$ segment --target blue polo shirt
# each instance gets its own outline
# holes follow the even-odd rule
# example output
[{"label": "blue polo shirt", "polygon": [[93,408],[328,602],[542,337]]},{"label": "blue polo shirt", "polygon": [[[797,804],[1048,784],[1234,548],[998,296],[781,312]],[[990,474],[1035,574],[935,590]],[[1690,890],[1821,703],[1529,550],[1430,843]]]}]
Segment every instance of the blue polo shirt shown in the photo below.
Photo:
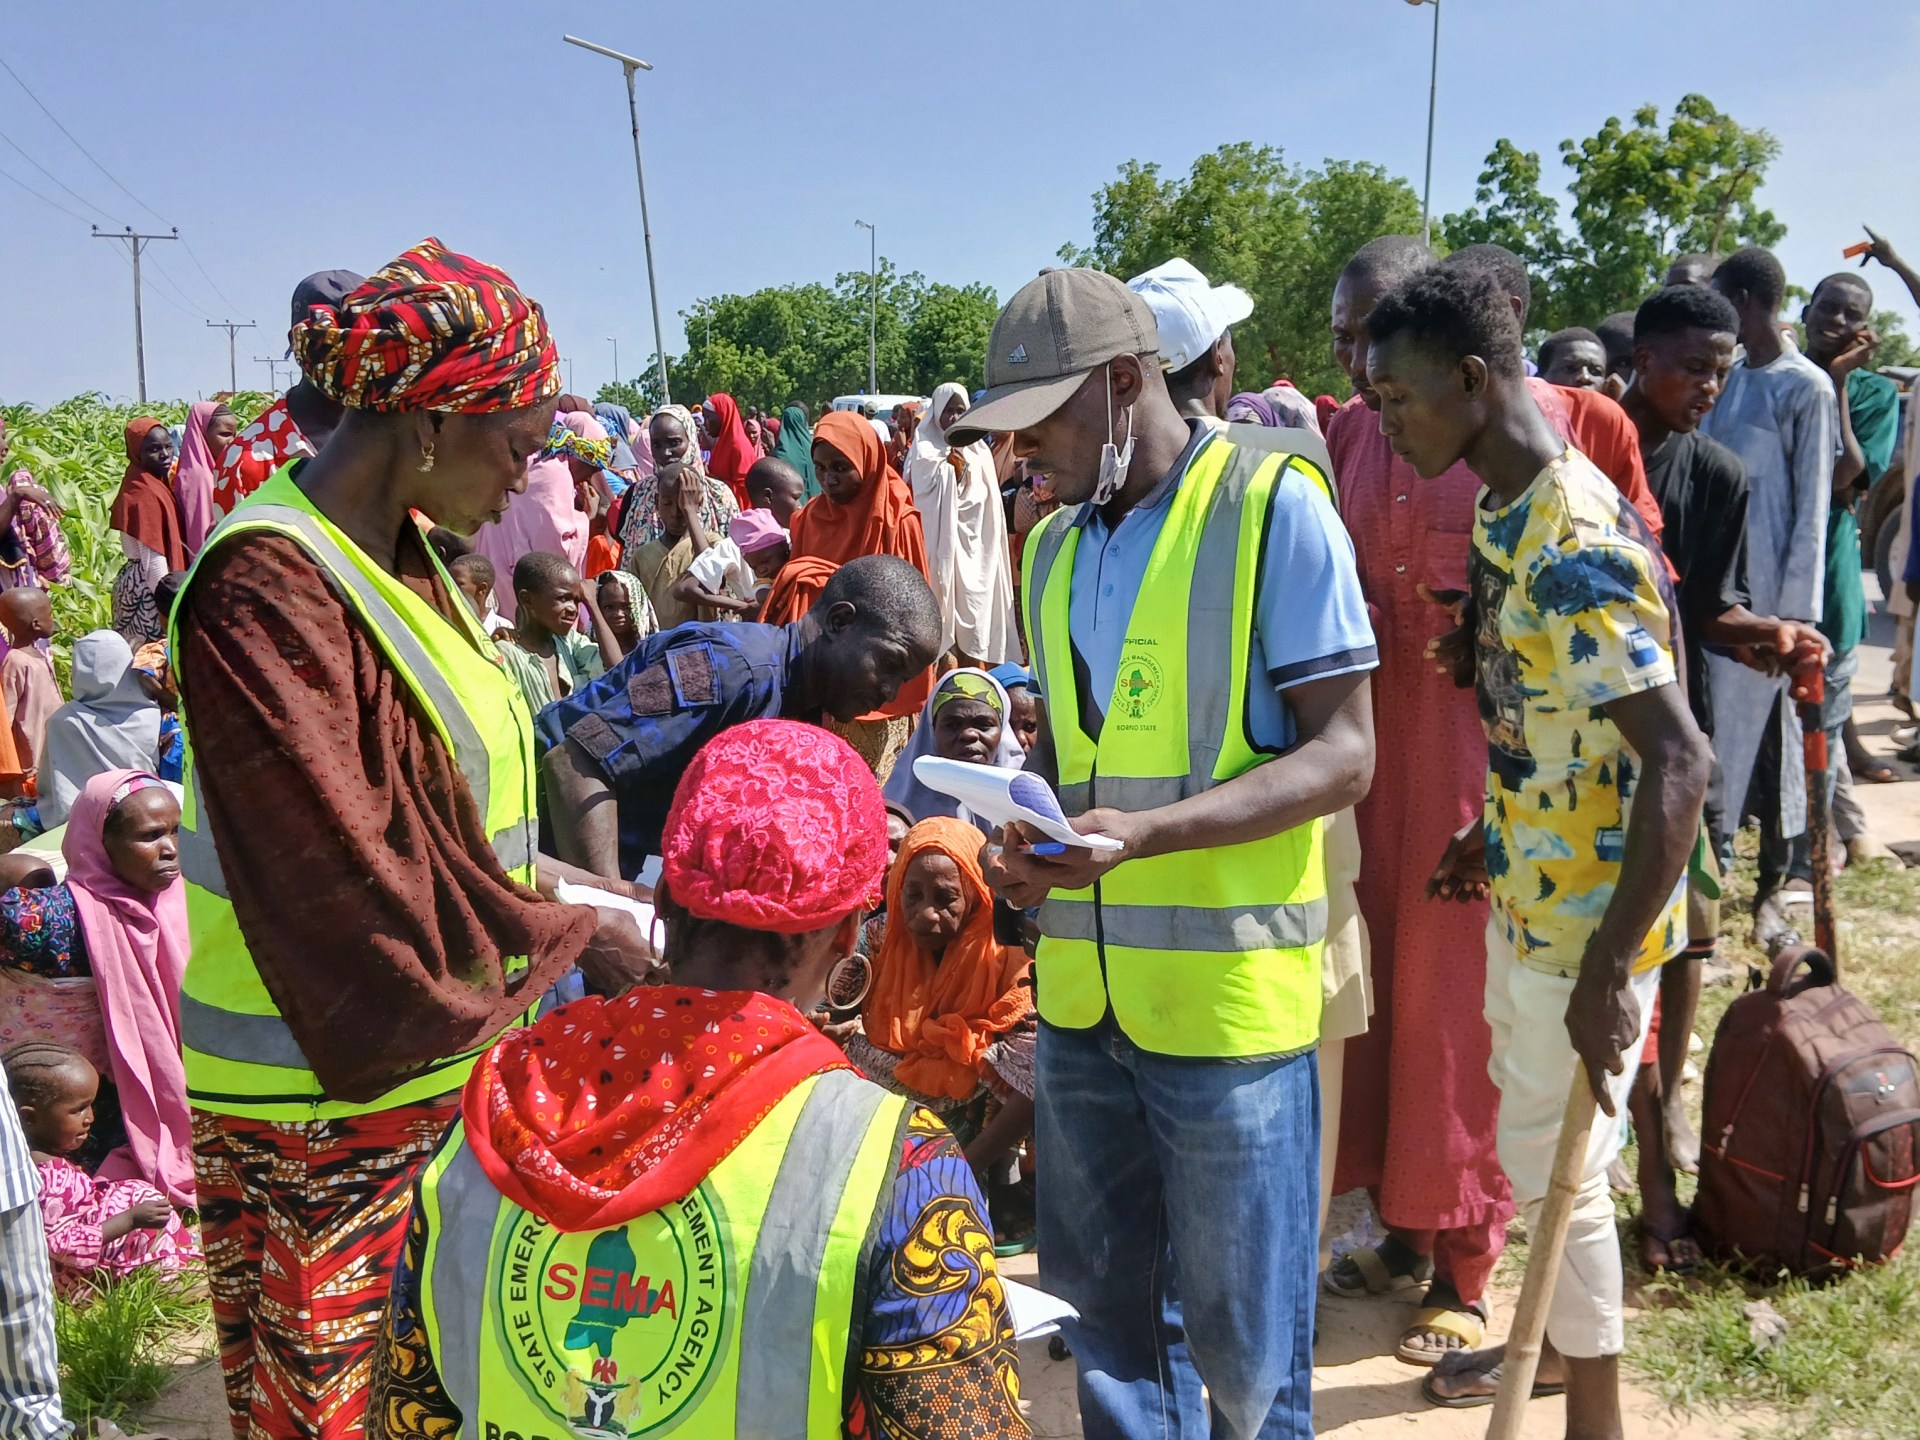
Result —
[{"label": "blue polo shirt", "polygon": [[[1377,651],[1347,532],[1323,488],[1295,468],[1275,487],[1256,590],[1250,651],[1249,724],[1255,747],[1279,752],[1291,747],[1298,737],[1283,693],[1301,682],[1376,668]],[[1191,419],[1192,437],[1176,463],[1145,497],[1111,528],[1094,506],[1086,504],[1068,522],[1083,529],[1070,580],[1069,634],[1089,673],[1093,702],[1103,714],[1116,682],[1126,629],[1154,547],[1166,521],[1174,495],[1195,458],[1206,445],[1222,442],[1220,429]]]},{"label": "blue polo shirt", "polygon": [[541,753],[570,738],[598,763],[616,800],[622,874],[636,876],[649,856],[659,853],[662,832],[677,784],[699,749],[722,730],[748,721],[778,717],[799,649],[798,626],[692,622],[649,636],[616,667],[540,711],[535,723]]}]

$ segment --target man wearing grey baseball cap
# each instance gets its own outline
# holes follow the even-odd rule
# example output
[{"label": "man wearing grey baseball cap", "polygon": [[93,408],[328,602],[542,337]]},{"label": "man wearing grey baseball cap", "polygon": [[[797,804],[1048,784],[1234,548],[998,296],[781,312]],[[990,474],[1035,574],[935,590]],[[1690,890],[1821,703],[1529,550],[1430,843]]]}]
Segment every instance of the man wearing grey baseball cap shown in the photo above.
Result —
[{"label": "man wearing grey baseball cap", "polygon": [[1280,431],[1186,420],[1168,393],[1152,311],[1115,277],[1079,269],[1047,271],[1012,297],[989,338],[986,396],[961,420],[955,444],[983,431],[1011,433],[1014,454],[1051,479],[1062,507],[1027,539],[1022,594],[1035,680],[1049,718],[1026,767],[1055,786],[1074,830],[1119,844],[1040,854],[1038,833],[1010,825],[984,857],[990,882],[1015,907],[1039,906],[1037,1130],[1048,1173],[1037,1194],[1044,1282],[1081,1312],[1067,1329],[1078,1366],[1082,1422],[1087,1436],[1159,1436],[1168,1429],[1231,1436],[1311,1436],[1311,1349],[1318,1235],[1318,1042],[1327,893],[1321,821],[1365,796],[1374,760],[1367,674],[1378,662],[1349,542],[1332,507],[1328,475]]}]

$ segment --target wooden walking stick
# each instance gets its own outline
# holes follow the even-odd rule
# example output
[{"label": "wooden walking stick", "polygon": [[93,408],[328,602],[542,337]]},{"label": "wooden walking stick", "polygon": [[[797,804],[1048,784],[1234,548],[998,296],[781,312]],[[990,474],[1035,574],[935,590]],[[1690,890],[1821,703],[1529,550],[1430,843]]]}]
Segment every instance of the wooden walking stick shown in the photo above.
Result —
[{"label": "wooden walking stick", "polygon": [[1585,1161],[1597,1107],[1584,1062],[1576,1060],[1576,1072],[1563,1117],[1559,1141],[1537,1231],[1529,1236],[1529,1253],[1517,1309],[1507,1343],[1487,1440],[1520,1440],[1523,1420],[1541,1357],[1550,1303],[1562,1258],[1574,1203],[1582,1182]]},{"label": "wooden walking stick", "polygon": [[1802,730],[1806,789],[1806,823],[1809,846],[1814,923],[1814,943],[1831,961],[1837,979],[1840,967],[1835,920],[1830,845],[1830,804],[1825,786],[1829,762],[1828,739],[1821,713],[1824,697],[1824,674],[1817,666],[1796,677],[1795,696]]}]

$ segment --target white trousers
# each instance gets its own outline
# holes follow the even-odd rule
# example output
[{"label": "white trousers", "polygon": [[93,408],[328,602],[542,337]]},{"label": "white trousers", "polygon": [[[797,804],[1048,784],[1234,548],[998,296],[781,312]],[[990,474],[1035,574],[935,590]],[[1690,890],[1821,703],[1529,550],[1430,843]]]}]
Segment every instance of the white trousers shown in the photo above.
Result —
[{"label": "white trousers", "polygon": [[[1530,1233],[1537,1233],[1568,1096],[1579,1063],[1563,1022],[1574,981],[1526,968],[1496,925],[1488,925],[1485,1012],[1493,1035],[1489,1073],[1500,1094],[1496,1149]],[[1623,1146],[1623,1126],[1597,1114],[1549,1312],[1548,1337],[1563,1356],[1578,1359],[1615,1355],[1623,1350],[1623,1270],[1606,1170]],[[1629,985],[1640,1008],[1639,1032],[1620,1075],[1609,1077],[1608,1088],[1617,1112],[1622,1115],[1648,1031],[1660,971],[1656,968],[1633,977]]]}]

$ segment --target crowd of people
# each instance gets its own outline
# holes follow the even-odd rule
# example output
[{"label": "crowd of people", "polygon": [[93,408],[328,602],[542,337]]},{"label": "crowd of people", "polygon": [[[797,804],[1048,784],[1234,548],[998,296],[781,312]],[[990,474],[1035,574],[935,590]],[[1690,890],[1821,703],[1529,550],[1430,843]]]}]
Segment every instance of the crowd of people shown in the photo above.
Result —
[{"label": "crowd of people", "polygon": [[[206,1272],[235,1436],[631,1435],[695,1418],[707,1433],[1025,1435],[1015,1331],[995,1259],[1038,1246],[1043,1284],[1065,1300],[1087,1434],[1310,1435],[1315,1296],[1423,1292],[1397,1349],[1435,1406],[1488,1404],[1501,1378],[1489,1282],[1515,1216],[1538,1226],[1569,1087],[1584,1072],[1605,1115],[1584,1158],[1535,1393],[1566,1393],[1569,1436],[1618,1437],[1623,1275],[1609,1181],[1639,1190],[1641,1263],[1680,1273],[1700,1263],[1674,1177],[1698,1162],[1681,1080],[1734,833],[1751,818],[1763,837],[1756,940],[1786,932],[1812,878],[1794,679],[1823,670],[1832,813],[1852,864],[1884,859],[1849,792],[1886,769],[1850,737],[1850,686],[1865,625],[1856,501],[1895,461],[1899,395],[1873,368],[1872,293],[1857,271],[1822,279],[1793,330],[1783,269],[1766,250],[1684,257],[1637,309],[1522,347],[1533,287],[1509,251],[1385,236],[1360,247],[1328,298],[1331,344],[1352,398],[1238,388],[1233,331],[1256,301],[1176,257],[1128,282],[1085,268],[1044,271],[1000,312],[984,369],[884,415],[792,402],[768,414],[721,393],[644,415],[563,392],[545,315],[503,272],[427,239],[375,272],[310,275],[292,296],[296,385],[246,423],[217,401],[127,425],[111,627],[74,639],[70,699],[56,682],[48,589],[69,579],[59,505],[22,470],[0,496],[0,787],[9,797],[0,867],[0,1216],[4,1434],[63,1434],[47,1307],[143,1269]],[[946,794],[928,758],[1023,773],[1051,787],[1079,845]],[[1381,1235],[1319,1264],[1331,1194],[1365,1189]],[[1920,278],[1877,236],[1868,250],[1920,299]],[[1627,1116],[1638,1138],[1638,1176],[1618,1174]]]}]

